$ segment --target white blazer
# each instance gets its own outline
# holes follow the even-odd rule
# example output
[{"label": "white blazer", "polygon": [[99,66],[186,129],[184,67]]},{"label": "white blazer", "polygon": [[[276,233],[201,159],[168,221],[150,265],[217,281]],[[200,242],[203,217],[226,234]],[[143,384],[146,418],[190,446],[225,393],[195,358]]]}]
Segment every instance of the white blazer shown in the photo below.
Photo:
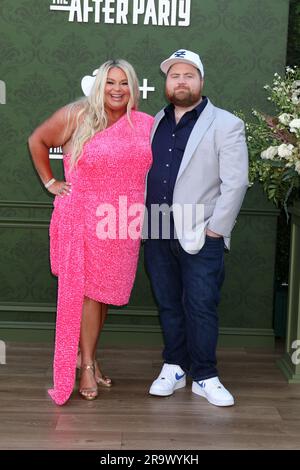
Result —
[{"label": "white blazer", "polygon": [[[209,100],[198,119],[189,137],[184,153],[175,184],[173,196],[173,211],[175,227],[179,242],[185,251],[191,254],[197,254],[204,244],[206,227],[219,234],[223,235],[225,245],[229,250],[231,233],[248,187],[248,155],[243,121],[229,112],[216,107]],[[158,126],[165,113],[162,109],[156,115],[151,134],[151,142]],[[193,218],[186,216],[183,208],[187,205],[193,208]],[[198,206],[199,213],[195,210]]]}]

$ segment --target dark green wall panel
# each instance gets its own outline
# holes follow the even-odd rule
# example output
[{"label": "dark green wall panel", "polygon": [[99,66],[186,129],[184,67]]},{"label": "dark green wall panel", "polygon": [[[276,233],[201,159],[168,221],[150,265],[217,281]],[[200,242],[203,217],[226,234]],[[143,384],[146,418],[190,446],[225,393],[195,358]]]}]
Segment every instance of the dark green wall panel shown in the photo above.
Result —
[{"label": "dark green wall panel", "polygon": [[[49,271],[48,226],[52,208],[52,198],[42,187],[34,170],[27,149],[27,137],[38,124],[56,109],[82,95],[80,84],[82,77],[93,72],[99,64],[111,57],[122,57],[130,61],[137,70],[140,80],[147,78],[150,86],[155,86],[155,92],[150,92],[147,100],[141,100],[140,109],[153,114],[164,105],[164,79],[159,70],[159,63],[177,48],[188,48],[199,52],[205,65],[205,92],[215,104],[232,111],[241,109],[248,115],[252,107],[267,108],[263,85],[270,81],[275,71],[282,72],[285,63],[289,0],[191,0],[191,24],[187,27],[165,27],[137,25],[95,24],[92,20],[87,23],[68,22],[68,12],[50,12],[51,0],[0,0],[0,79],[6,83],[6,104],[0,106],[0,323],[2,336],[10,339],[18,336],[17,331],[39,338],[39,332],[53,329],[57,282]],[[272,315],[276,212],[265,200],[260,190],[254,187],[248,194],[233,234],[231,253],[226,255],[226,267],[227,273],[220,310],[221,339],[226,343],[250,342],[269,344],[272,340]],[[135,285],[129,307],[122,309],[112,309],[103,338],[110,342],[115,338],[138,338],[149,343],[161,340],[155,306],[143,266],[143,251],[141,256]],[[62,174],[62,160],[52,160],[54,174],[59,178]],[[40,333],[41,339],[48,335]]]}]

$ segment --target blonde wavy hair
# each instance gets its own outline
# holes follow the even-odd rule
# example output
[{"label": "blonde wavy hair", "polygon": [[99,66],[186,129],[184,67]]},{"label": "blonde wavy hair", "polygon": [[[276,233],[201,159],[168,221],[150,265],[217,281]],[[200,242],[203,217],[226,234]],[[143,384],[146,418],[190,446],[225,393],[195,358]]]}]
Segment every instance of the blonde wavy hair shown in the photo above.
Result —
[{"label": "blonde wavy hair", "polygon": [[89,96],[80,99],[70,105],[68,121],[69,121],[72,110],[76,109],[76,127],[71,139],[72,147],[72,152],[70,160],[70,170],[74,169],[80,158],[84,144],[98,132],[106,128],[108,124],[108,117],[105,109],[104,92],[108,73],[111,68],[118,67],[126,74],[130,93],[130,98],[127,107],[127,116],[131,126],[130,114],[132,109],[138,109],[138,102],[140,93],[138,79],[134,69],[130,63],[122,59],[109,60],[101,65],[98,71],[92,88]]}]

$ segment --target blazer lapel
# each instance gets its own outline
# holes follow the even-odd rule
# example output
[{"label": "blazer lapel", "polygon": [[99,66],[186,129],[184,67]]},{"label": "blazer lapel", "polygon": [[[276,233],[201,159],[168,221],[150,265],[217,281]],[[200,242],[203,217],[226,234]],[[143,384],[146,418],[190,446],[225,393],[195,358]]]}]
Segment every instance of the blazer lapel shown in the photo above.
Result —
[{"label": "blazer lapel", "polygon": [[186,168],[197,146],[198,146],[215,117],[215,111],[214,107],[209,99],[205,108],[202,112],[197,121],[191,133],[187,143],[177,177],[176,183]]}]

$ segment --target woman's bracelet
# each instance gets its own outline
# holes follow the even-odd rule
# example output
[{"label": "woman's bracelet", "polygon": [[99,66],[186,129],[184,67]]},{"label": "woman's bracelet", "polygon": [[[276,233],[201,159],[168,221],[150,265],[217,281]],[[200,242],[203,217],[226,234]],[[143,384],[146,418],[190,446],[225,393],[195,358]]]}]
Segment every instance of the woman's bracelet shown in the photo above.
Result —
[{"label": "woman's bracelet", "polygon": [[48,189],[56,180],[57,179],[53,178],[51,179],[46,183],[44,184],[45,188],[46,188]]}]

